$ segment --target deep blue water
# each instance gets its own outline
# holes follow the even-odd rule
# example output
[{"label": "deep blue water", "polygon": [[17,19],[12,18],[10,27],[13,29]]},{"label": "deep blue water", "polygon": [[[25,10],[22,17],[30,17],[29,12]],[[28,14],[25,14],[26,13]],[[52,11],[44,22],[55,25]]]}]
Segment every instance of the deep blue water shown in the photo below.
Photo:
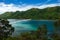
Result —
[{"label": "deep blue water", "polygon": [[38,27],[42,25],[46,24],[47,26],[48,31],[51,31],[52,32],[54,28],[53,29],[54,25],[54,21],[52,20],[22,20],[24,21],[20,20],[10,20],[10,24],[12,24],[12,25],[15,29],[15,33],[14,31],[13,36],[19,35],[20,33],[33,30],[37,30]]}]

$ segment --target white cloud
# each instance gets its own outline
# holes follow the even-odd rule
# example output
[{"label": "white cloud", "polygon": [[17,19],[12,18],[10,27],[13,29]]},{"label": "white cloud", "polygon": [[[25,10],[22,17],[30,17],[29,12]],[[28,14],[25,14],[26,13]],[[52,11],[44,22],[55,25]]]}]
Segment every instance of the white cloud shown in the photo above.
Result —
[{"label": "white cloud", "polygon": [[8,11],[9,12],[13,11],[11,12],[19,11],[23,11],[27,10],[31,8],[37,8],[42,9],[48,7],[60,6],[59,2],[57,6],[57,2],[56,4],[45,4],[40,6],[34,5],[29,5],[25,4],[19,5],[18,6],[13,4],[10,4],[0,3],[0,14]]}]

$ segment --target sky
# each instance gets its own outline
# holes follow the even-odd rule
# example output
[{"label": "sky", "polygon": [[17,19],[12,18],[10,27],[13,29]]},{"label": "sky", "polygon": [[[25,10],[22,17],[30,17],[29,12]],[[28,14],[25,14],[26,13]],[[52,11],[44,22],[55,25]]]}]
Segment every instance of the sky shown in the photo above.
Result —
[{"label": "sky", "polygon": [[60,0],[0,0],[0,14],[6,12],[10,12],[21,11],[25,11],[32,8],[36,8],[43,9],[49,7],[51,7],[60,6]]}]

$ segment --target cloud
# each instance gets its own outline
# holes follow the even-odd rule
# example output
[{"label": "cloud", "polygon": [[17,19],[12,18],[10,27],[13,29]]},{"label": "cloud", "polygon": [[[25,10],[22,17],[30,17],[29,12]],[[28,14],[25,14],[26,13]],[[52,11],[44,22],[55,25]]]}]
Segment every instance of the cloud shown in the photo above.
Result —
[{"label": "cloud", "polygon": [[60,4],[59,2],[57,6],[57,3],[53,4],[46,4],[38,6],[37,5],[39,4],[35,5],[29,5],[25,4],[19,5],[10,4],[0,3],[0,14],[4,13],[5,12],[10,12],[21,11],[25,11],[32,8],[37,8],[42,9],[48,7],[60,6]]}]

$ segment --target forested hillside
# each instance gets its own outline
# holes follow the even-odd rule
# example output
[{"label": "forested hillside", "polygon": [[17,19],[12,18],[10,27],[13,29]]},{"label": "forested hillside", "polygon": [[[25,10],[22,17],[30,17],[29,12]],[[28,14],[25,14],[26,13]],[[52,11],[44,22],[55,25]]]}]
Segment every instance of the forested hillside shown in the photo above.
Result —
[{"label": "forested hillside", "polygon": [[33,8],[26,11],[22,11],[10,12],[6,12],[0,15],[1,20],[2,18],[7,19],[49,19],[50,20],[51,19],[56,20],[54,19],[59,19],[60,17],[60,7],[58,6],[54,7],[50,7],[43,9]]}]

